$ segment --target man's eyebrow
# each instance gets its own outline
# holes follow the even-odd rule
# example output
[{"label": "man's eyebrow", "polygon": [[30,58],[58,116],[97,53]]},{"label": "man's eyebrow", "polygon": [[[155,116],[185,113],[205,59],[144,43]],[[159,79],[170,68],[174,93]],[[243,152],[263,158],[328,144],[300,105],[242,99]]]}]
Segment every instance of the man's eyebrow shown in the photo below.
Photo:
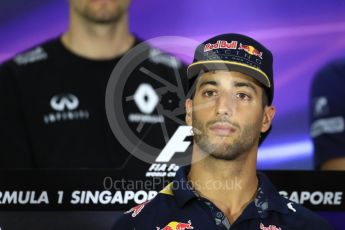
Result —
[{"label": "man's eyebrow", "polygon": [[202,81],[199,86],[199,88],[201,88],[206,85],[210,85],[217,86],[220,84],[216,81],[214,80],[202,80]]},{"label": "man's eyebrow", "polygon": [[248,87],[252,89],[256,94],[257,92],[257,91],[255,87],[252,83],[248,82],[239,82],[235,81],[234,84],[235,87]]}]

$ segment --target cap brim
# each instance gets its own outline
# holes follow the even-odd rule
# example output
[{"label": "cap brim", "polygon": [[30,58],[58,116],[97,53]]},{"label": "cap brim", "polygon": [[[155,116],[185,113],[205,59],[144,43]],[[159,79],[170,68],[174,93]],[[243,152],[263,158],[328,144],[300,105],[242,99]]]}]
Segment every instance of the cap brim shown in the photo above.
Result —
[{"label": "cap brim", "polygon": [[237,71],[252,77],[254,78],[265,86],[269,88],[271,87],[271,84],[267,75],[261,70],[252,66],[241,63],[231,61],[215,60],[209,60],[207,61],[203,61],[195,62],[188,66],[187,74],[189,79],[199,74],[202,70],[206,72],[209,71],[218,70],[222,70]]}]

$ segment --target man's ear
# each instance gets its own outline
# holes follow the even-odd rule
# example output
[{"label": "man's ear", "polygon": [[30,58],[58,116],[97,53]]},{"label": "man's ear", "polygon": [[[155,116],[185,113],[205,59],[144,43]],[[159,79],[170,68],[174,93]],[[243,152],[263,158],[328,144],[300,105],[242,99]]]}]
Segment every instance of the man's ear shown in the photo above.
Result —
[{"label": "man's ear", "polygon": [[191,99],[187,99],[185,103],[186,112],[186,116],[185,118],[186,124],[191,126],[192,124],[192,116],[193,100]]},{"label": "man's ear", "polygon": [[273,106],[265,106],[264,110],[264,114],[262,122],[261,132],[263,133],[267,131],[270,127],[272,123],[273,119],[275,115],[275,107]]}]

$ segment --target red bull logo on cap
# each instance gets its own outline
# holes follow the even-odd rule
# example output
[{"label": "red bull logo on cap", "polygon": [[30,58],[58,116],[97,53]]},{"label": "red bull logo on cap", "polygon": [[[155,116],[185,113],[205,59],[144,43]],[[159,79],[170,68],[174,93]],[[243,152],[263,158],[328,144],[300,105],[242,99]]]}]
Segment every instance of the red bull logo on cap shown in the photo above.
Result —
[{"label": "red bull logo on cap", "polygon": [[262,58],[263,53],[259,51],[254,47],[249,45],[243,45],[241,42],[238,49],[239,50],[243,50],[249,54],[252,55],[259,57],[261,60]]},{"label": "red bull logo on cap", "polygon": [[222,40],[218,40],[215,44],[207,43],[204,47],[204,52],[205,52],[216,49],[236,49],[237,47],[238,42],[236,41],[232,41],[229,43],[228,41]]},{"label": "red bull logo on cap", "polygon": [[185,223],[174,221],[170,222],[168,225],[161,229],[162,228],[157,227],[156,230],[179,230],[194,229],[194,226],[193,228],[192,224],[190,219],[187,223]]}]

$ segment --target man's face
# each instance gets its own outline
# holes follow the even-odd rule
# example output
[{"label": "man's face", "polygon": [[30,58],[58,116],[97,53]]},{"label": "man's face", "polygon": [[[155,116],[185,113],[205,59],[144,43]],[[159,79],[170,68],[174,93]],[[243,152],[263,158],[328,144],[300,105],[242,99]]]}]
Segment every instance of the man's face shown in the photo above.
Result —
[{"label": "man's face", "polygon": [[187,124],[192,125],[194,132],[194,143],[204,152],[218,159],[231,160],[237,159],[247,153],[252,149],[257,147],[260,133],[267,131],[271,124],[274,114],[274,108],[271,106],[262,107],[262,99],[263,89],[257,85],[254,79],[242,73],[230,71],[213,71],[201,75],[197,81],[196,90],[193,100],[187,100],[186,103],[187,114],[186,119]]},{"label": "man's face", "polygon": [[75,13],[83,17],[92,22],[97,23],[104,23],[104,24],[108,23],[115,22],[125,14],[127,13],[130,2],[130,0],[70,0],[70,6],[72,13]]}]

